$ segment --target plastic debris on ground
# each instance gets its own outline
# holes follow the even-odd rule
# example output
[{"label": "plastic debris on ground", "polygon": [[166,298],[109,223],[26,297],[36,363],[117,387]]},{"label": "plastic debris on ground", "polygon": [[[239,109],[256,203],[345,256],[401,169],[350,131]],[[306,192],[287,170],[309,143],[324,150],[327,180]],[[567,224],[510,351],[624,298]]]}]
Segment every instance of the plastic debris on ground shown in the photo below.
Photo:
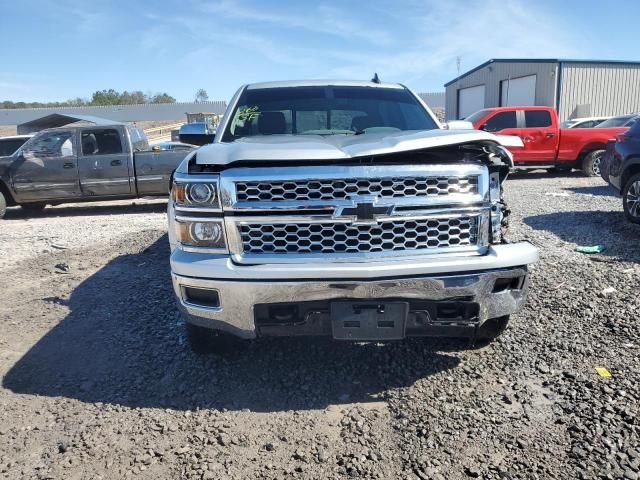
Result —
[{"label": "plastic debris on ground", "polygon": [[569,193],[565,192],[546,192],[545,194],[546,196],[563,197],[569,197],[570,195]]},{"label": "plastic debris on ground", "polygon": [[605,247],[601,245],[597,245],[593,246],[576,246],[575,251],[579,253],[592,254],[600,253],[604,251]]},{"label": "plastic debris on ground", "polygon": [[595,369],[598,374],[599,375],[604,378],[609,378],[612,376],[608,369],[607,369],[603,367],[595,367]]}]

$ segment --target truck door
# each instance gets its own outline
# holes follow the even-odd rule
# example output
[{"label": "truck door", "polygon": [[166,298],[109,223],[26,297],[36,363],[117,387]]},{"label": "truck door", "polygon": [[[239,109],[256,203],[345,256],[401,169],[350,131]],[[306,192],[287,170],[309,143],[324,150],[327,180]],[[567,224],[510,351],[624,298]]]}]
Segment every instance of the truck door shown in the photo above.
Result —
[{"label": "truck door", "polygon": [[[516,110],[509,110],[507,111],[499,111],[489,118],[480,126],[480,130],[502,135],[509,135],[520,136],[521,130],[518,125]],[[521,148],[515,148],[510,150],[514,157],[514,161],[520,160]]]},{"label": "truck door", "polygon": [[521,137],[525,146],[520,155],[522,161],[539,162],[555,162],[559,138],[557,126],[553,124],[551,113],[549,110],[526,110],[518,112],[524,115],[521,133]]},{"label": "truck door", "polygon": [[72,130],[56,130],[39,134],[22,150],[11,168],[11,176],[16,198],[19,203],[26,202],[60,199],[76,198],[80,196],[77,165],[77,148]]},{"label": "truck door", "polygon": [[119,130],[115,128],[88,128],[82,130],[80,138],[81,144],[81,153],[79,159],[78,166],[81,190],[85,196],[115,196],[130,195],[132,191],[129,174],[129,155],[123,145],[122,136]]}]

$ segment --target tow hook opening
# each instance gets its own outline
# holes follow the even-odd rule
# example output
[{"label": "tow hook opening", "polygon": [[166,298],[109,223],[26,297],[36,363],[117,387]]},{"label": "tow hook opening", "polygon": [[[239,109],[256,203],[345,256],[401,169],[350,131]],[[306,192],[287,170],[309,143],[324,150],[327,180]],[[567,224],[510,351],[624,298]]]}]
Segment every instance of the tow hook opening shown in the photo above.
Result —
[{"label": "tow hook opening", "polygon": [[297,305],[276,305],[268,308],[270,323],[275,324],[280,324],[284,325],[296,323],[298,322],[300,317]]}]

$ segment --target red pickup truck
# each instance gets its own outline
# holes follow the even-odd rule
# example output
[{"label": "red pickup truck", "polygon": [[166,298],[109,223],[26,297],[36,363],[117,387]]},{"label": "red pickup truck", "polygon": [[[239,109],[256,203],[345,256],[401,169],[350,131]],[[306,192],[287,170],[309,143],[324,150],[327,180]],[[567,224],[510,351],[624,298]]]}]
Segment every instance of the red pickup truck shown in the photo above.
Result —
[{"label": "red pickup truck", "polygon": [[521,106],[519,107],[501,107],[484,109],[474,113],[465,119],[473,124],[474,128],[503,135],[517,135],[523,140],[524,148],[510,148],[516,166],[569,170],[573,168],[581,169],[588,176],[600,175],[600,162],[605,152],[607,142],[618,134],[626,131],[629,127],[569,129],[560,129],[556,110],[550,107],[536,106]]}]

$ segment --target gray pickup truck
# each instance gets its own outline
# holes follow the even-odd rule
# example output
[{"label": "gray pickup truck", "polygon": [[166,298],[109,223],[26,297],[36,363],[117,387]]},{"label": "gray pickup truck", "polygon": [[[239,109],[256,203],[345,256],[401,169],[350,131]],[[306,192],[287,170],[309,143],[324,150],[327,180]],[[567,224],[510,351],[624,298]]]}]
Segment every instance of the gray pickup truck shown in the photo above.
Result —
[{"label": "gray pickup truck", "polygon": [[115,124],[107,126],[76,126],[44,130],[33,137],[12,155],[0,158],[0,219],[4,216],[7,206],[19,205],[27,209],[41,209],[48,205],[72,202],[123,199],[150,196],[165,196],[169,193],[171,176],[177,166],[190,151],[150,151],[148,142],[142,130],[125,124]]},{"label": "gray pickup truck", "polygon": [[444,129],[420,98],[402,85],[352,81],[300,81],[253,84],[242,87],[231,101],[212,143],[190,153],[176,170],[168,211],[172,278],[178,305],[184,315],[189,344],[200,353],[235,344],[234,338],[250,339],[262,336],[327,335],[339,340],[366,341],[396,340],[411,336],[450,336],[492,339],[505,329],[510,315],[523,308],[528,288],[528,266],[538,260],[538,249],[526,242],[510,243],[504,235],[508,210],[503,199],[503,184],[514,161],[504,146],[521,140],[516,137],[500,137],[477,130],[452,130],[463,126],[459,123]]}]

